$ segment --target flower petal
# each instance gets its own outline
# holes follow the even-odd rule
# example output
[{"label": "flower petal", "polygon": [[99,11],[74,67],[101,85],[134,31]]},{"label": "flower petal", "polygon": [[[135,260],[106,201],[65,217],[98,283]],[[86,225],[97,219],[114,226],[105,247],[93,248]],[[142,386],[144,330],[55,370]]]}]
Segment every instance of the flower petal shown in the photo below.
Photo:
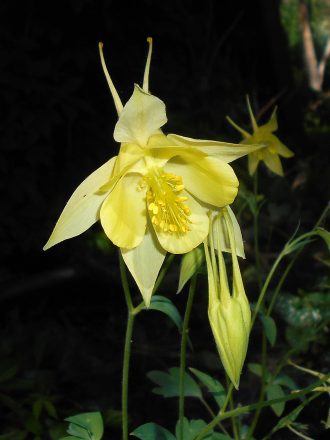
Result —
[{"label": "flower petal", "polygon": [[136,84],[133,93],[131,97],[124,107],[114,130],[114,138],[117,142],[124,143],[137,143],[141,146],[146,146],[148,140],[150,136],[156,133],[158,129],[164,125],[167,121],[165,105],[160,99],[144,91]]},{"label": "flower petal", "polygon": [[70,198],[61,214],[49,239],[43,249],[46,250],[64,240],[77,236],[84,232],[99,219],[99,211],[102,203],[109,193],[99,194],[98,189],[110,179],[116,160],[115,156],[90,175],[79,185]]},{"label": "flower petal", "polygon": [[155,227],[155,231],[158,239],[162,247],[169,252],[175,254],[182,254],[190,251],[199,245],[204,240],[208,233],[209,229],[209,218],[207,214],[207,209],[202,206],[190,195],[183,191],[183,195],[188,197],[188,199],[185,203],[189,208],[191,212],[189,219],[191,222],[189,226],[190,230],[185,233],[176,233],[164,232]]},{"label": "flower petal", "polygon": [[174,134],[170,134],[166,137],[173,143],[178,145],[194,147],[194,148],[199,150],[198,151],[210,156],[215,156],[227,163],[229,163],[239,158],[251,153],[264,147],[264,145],[255,145],[251,144],[247,145],[222,142],[207,140],[200,140],[181,136]]},{"label": "flower petal", "polygon": [[[214,248],[218,250],[219,246],[217,245],[220,244],[221,251],[232,253],[229,237],[228,228],[225,221],[223,216],[219,216],[219,211],[214,211],[212,216],[216,216],[212,223],[214,242]],[[229,205],[224,208],[229,215],[232,226],[235,243],[236,251],[236,255],[245,258],[244,246],[242,236],[241,230],[235,215]],[[215,237],[219,236],[219,244]]]},{"label": "flower petal", "polygon": [[216,157],[206,157],[190,162],[179,158],[175,158],[167,163],[164,169],[177,175],[182,177],[186,189],[203,202],[219,207],[222,207],[232,203],[237,194],[239,182],[231,166]]},{"label": "flower petal", "polygon": [[141,293],[146,306],[149,307],[153,290],[157,277],[166,255],[166,251],[162,249],[151,227],[148,227],[145,235],[141,243],[133,249],[121,249],[122,256]]},{"label": "flower petal", "polygon": [[267,167],[276,174],[283,176],[284,174],[281,162],[279,157],[277,154],[271,153],[266,149],[265,150],[263,159]]},{"label": "flower petal", "polygon": [[146,211],[145,192],[138,187],[141,180],[141,176],[137,174],[128,174],[120,179],[112,191],[105,200],[101,207],[100,216],[102,226],[107,236],[113,243],[119,247],[130,249],[139,245],[144,237],[146,226]]},{"label": "flower petal", "polygon": [[269,120],[268,123],[265,124],[264,127],[267,127],[268,131],[272,133],[278,129],[277,116],[276,111],[277,113],[277,107],[275,107]]},{"label": "flower petal", "polygon": [[256,154],[251,154],[249,155],[248,156],[248,166],[249,174],[252,176],[255,172],[257,168],[258,164],[260,160],[259,156]]},{"label": "flower petal", "polygon": [[294,153],[287,147],[277,138],[276,137],[276,141],[273,144],[274,147],[279,155],[286,158],[289,158],[294,156]]}]

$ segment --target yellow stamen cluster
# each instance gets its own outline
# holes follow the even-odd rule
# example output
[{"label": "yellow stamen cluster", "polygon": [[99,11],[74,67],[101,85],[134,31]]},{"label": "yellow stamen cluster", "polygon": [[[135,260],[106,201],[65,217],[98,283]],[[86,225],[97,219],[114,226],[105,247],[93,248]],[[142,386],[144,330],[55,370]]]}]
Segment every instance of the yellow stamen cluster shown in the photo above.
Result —
[{"label": "yellow stamen cluster", "polygon": [[163,232],[173,233],[177,233],[181,234],[189,231],[189,223],[191,223],[188,217],[190,214],[190,209],[184,203],[188,198],[179,194],[184,190],[183,178],[172,173],[167,173],[159,168],[153,168],[151,172],[144,178],[148,186],[146,195],[147,201],[147,205],[153,225]]}]

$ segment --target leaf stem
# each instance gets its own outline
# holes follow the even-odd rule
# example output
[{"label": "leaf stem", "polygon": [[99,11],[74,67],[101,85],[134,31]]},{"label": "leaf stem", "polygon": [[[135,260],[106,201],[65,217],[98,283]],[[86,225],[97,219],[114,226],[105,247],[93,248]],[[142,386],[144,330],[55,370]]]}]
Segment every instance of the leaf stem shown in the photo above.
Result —
[{"label": "leaf stem", "polygon": [[191,279],[186,308],[183,323],[180,352],[180,364],[179,387],[179,440],[183,440],[183,430],[184,408],[184,384],[186,365],[186,356],[187,344],[189,329],[189,323],[192,306],[195,293],[196,289],[196,284],[197,276],[195,273]]},{"label": "leaf stem", "polygon": [[253,190],[255,202],[255,208],[253,212],[252,211],[253,216],[253,220],[254,242],[255,260],[257,272],[257,279],[260,293],[262,287],[261,264],[259,246],[259,219],[258,196],[258,172],[257,168],[253,176]]},{"label": "leaf stem", "polygon": [[270,406],[277,403],[284,402],[296,399],[301,397],[314,390],[318,386],[322,384],[327,381],[330,377],[330,372],[321,379],[306,387],[299,391],[286,396],[275,399],[268,400],[261,403],[257,402],[257,403],[244,406],[223,413],[220,411],[216,417],[205,427],[200,431],[194,439],[195,440],[201,440],[220,422],[231,417],[237,417],[239,416],[255,410],[260,406],[263,408]]},{"label": "leaf stem", "polygon": [[122,378],[122,436],[123,440],[128,440],[128,393],[129,373],[131,349],[131,343],[133,331],[135,315],[140,311],[134,308],[128,283],[127,275],[124,262],[119,250],[119,260],[121,280],[122,285],[126,302],[128,315],[127,319],[125,340],[124,347],[123,363]]}]

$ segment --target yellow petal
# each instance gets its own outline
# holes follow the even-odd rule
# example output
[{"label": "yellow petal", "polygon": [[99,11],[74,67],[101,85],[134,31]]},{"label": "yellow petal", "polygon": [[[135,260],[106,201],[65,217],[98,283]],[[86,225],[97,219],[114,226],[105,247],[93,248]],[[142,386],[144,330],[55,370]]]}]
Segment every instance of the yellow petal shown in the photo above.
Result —
[{"label": "yellow petal", "polygon": [[165,105],[160,99],[144,91],[137,85],[135,85],[133,93],[131,97],[124,107],[121,113],[118,121],[115,127],[114,134],[114,138],[117,142],[124,143],[137,143],[141,146],[146,146],[149,137],[157,132],[167,121]]},{"label": "yellow petal", "polygon": [[253,127],[253,132],[256,132],[258,130],[258,126],[255,119],[250,102],[248,94],[246,97],[248,110],[251,121],[252,129]]},{"label": "yellow petal", "polygon": [[149,76],[151,60],[152,52],[152,38],[148,36],[147,40],[149,47],[146,64],[144,73],[143,82],[143,90],[148,93],[149,91]]},{"label": "yellow petal", "polygon": [[185,137],[174,134],[170,134],[167,136],[169,140],[178,145],[187,146],[193,147],[204,154],[217,157],[223,161],[229,163],[237,159],[253,152],[264,147],[263,145],[255,145],[251,144],[247,145],[227,143],[228,142],[222,142],[206,140],[201,140],[190,138]]},{"label": "yellow petal", "polygon": [[175,254],[182,254],[190,251],[199,245],[204,240],[208,233],[209,229],[209,218],[207,214],[207,209],[203,207],[190,195],[183,191],[182,195],[187,197],[187,200],[183,203],[189,208],[191,213],[189,217],[190,222],[189,226],[190,230],[185,233],[177,233],[163,232],[155,227],[155,231],[158,239],[162,247],[169,252]]},{"label": "yellow petal", "polygon": [[99,188],[109,180],[112,174],[116,158],[114,157],[95,171],[82,182],[74,192],[69,200],[60,216],[50,237],[43,249],[46,250],[58,243],[62,241],[76,236],[84,232],[99,219],[99,211],[102,203],[109,193],[102,194],[98,193]]},{"label": "yellow petal", "polygon": [[113,243],[119,247],[130,249],[139,245],[144,237],[146,226],[146,212],[145,191],[140,189],[139,184],[141,181],[141,176],[137,174],[127,174],[119,180],[113,190],[108,196],[102,205],[100,213],[101,224],[107,236]]},{"label": "yellow petal", "polygon": [[272,133],[278,129],[277,117],[276,113],[277,111],[277,107],[275,107],[268,123],[261,127],[260,128],[264,127],[266,128],[267,126],[268,131]]},{"label": "yellow petal", "polygon": [[103,43],[99,41],[99,49],[101,62],[104,73],[111,93],[113,98],[114,102],[118,115],[120,114],[123,108],[123,106],[119,96],[110,76],[104,59],[103,50]]},{"label": "yellow petal", "polygon": [[129,170],[132,172],[137,172],[143,174],[145,170],[144,160],[145,154],[144,150],[136,144],[122,144],[118,155],[113,175],[123,175],[122,173],[126,174]]},{"label": "yellow petal", "polygon": [[[228,231],[225,221],[223,216],[219,215],[219,211],[214,211],[211,216],[216,218],[212,221],[213,235],[215,237],[214,241],[214,245],[215,249],[218,249],[217,236],[219,230],[219,238],[221,251],[232,253]],[[244,246],[242,236],[241,230],[235,215],[229,205],[222,209],[226,210],[230,218],[233,230],[234,237],[236,250],[236,255],[240,256],[241,258],[245,258]]]},{"label": "yellow petal", "polygon": [[187,190],[203,202],[219,207],[222,207],[232,203],[237,194],[239,182],[231,166],[216,157],[206,157],[193,162],[189,162],[179,158],[175,158],[166,164],[165,170],[171,172],[183,178],[183,182]]},{"label": "yellow petal", "polygon": [[294,153],[280,141],[279,140],[277,137],[276,140],[273,144],[278,154],[283,157],[288,158],[293,157],[294,155]]},{"label": "yellow petal", "polygon": [[226,116],[227,121],[238,131],[240,132],[244,139],[246,139],[250,137],[251,135],[245,130],[239,126],[228,116]]},{"label": "yellow petal", "polygon": [[154,286],[159,272],[165,258],[166,252],[160,245],[153,232],[151,233],[149,226],[145,235],[141,243],[133,249],[121,249],[122,256],[141,293],[146,306],[149,307]]},{"label": "yellow petal", "polygon": [[271,153],[266,149],[265,149],[263,157],[263,159],[267,167],[276,174],[282,176],[284,175],[282,165],[279,157],[277,154]]},{"label": "yellow petal", "polygon": [[255,172],[256,170],[260,159],[259,159],[258,155],[254,154],[250,154],[249,156],[248,154],[248,164],[249,174],[252,176]]}]

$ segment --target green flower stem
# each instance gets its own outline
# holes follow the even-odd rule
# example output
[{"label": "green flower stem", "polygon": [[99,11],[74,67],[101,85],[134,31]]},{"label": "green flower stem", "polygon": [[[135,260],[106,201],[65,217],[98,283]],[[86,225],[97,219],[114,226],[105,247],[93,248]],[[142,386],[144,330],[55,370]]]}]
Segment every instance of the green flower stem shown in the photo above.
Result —
[{"label": "green flower stem", "polygon": [[280,262],[284,256],[285,255],[283,251],[284,250],[282,250],[275,261],[267,277],[260,294],[255,308],[253,314],[251,322],[251,331],[257,316],[261,307],[265,295],[270,282]]},{"label": "green flower stem", "polygon": [[[302,247],[296,254],[286,267],[278,283],[274,292],[266,313],[269,317],[271,313],[281,289],[284,282],[293,266],[301,253],[303,249]],[[266,337],[264,332],[262,335],[262,359],[261,363],[262,371],[262,377],[261,388],[259,398],[259,402],[263,402],[265,395],[265,378],[267,359],[267,342]],[[253,434],[259,419],[261,411],[261,407],[259,407],[256,412],[252,421],[247,438],[250,439]],[[320,217],[316,223],[313,229],[317,228],[321,224],[323,220],[326,216],[329,209],[329,205],[327,205]],[[309,232],[299,237],[290,244],[297,243],[309,237]],[[285,251],[285,246],[282,253],[283,254]],[[257,313],[257,306],[256,311]]]},{"label": "green flower stem", "polygon": [[184,382],[186,366],[186,356],[187,344],[189,329],[189,323],[192,306],[195,293],[196,289],[196,284],[197,276],[198,275],[194,274],[191,280],[188,296],[184,318],[183,323],[182,334],[181,338],[180,359],[180,364],[179,387],[179,440],[183,440],[183,430],[184,408]]},{"label": "green flower stem", "polygon": [[255,201],[255,210],[253,213],[252,211],[253,217],[254,244],[255,258],[257,273],[257,279],[260,293],[262,286],[261,268],[261,264],[259,246],[259,217],[258,198],[257,200],[258,194],[258,170],[256,170],[253,176],[253,189]]},{"label": "green flower stem", "polygon": [[[281,290],[282,286],[290,271],[293,266],[300,255],[303,249],[304,248],[300,248],[296,254],[287,266],[284,271],[276,288],[274,292],[266,314],[268,317],[271,313],[277,299],[278,295]],[[330,202],[325,208],[321,214],[319,218],[315,224],[313,229],[315,229],[320,226],[323,221],[326,217],[330,208]],[[299,242],[305,236],[309,234],[305,234],[298,238]]]},{"label": "green flower stem", "polygon": [[[305,407],[313,400],[321,395],[321,393],[314,393],[316,394],[312,394],[309,398],[304,401],[304,407]],[[272,434],[278,430],[274,430],[274,427],[267,435],[262,438],[262,440],[269,440],[267,439],[271,438]]]},{"label": "green flower stem", "polygon": [[[263,402],[265,397],[266,383],[266,379],[265,381],[266,375],[267,353],[267,342],[266,337],[264,331],[262,334],[262,342],[261,365],[261,388],[260,390],[258,402]],[[262,407],[260,406],[259,406],[256,411],[248,432],[247,436],[247,440],[251,439],[252,437],[258,422],[260,415]]]},{"label": "green flower stem", "polygon": [[126,303],[128,311],[131,312],[134,310],[133,302],[132,302],[128,281],[125,265],[124,261],[121,254],[121,252],[119,249],[119,261],[120,271],[121,281],[124,293]]},{"label": "green flower stem", "polygon": [[[216,416],[212,409],[209,405],[202,396],[199,400],[201,400],[200,401],[209,413],[213,419]],[[229,437],[229,433],[224,426],[220,423],[218,425],[220,429],[223,433]]]},{"label": "green flower stem", "polygon": [[143,303],[134,308],[131,296],[124,262],[119,250],[119,260],[121,280],[128,312],[124,349],[122,378],[122,436],[123,440],[128,440],[128,393],[129,373],[131,349],[131,344],[135,317],[142,309]]},{"label": "green flower stem", "polygon": [[135,314],[129,311],[128,315],[125,340],[124,353],[123,364],[122,387],[122,428],[123,440],[128,440],[128,390],[130,358],[131,350],[131,342],[132,338]]},{"label": "green flower stem", "polygon": [[205,427],[200,431],[197,435],[194,440],[200,440],[204,439],[207,434],[219,423],[226,419],[233,417],[237,417],[255,410],[260,406],[262,408],[270,406],[277,403],[284,402],[296,399],[301,397],[312,391],[317,387],[321,385],[325,382],[330,378],[330,372],[321,379],[317,381],[305,388],[299,391],[283,397],[262,402],[239,407],[233,410],[223,413],[222,409],[215,418]]}]

